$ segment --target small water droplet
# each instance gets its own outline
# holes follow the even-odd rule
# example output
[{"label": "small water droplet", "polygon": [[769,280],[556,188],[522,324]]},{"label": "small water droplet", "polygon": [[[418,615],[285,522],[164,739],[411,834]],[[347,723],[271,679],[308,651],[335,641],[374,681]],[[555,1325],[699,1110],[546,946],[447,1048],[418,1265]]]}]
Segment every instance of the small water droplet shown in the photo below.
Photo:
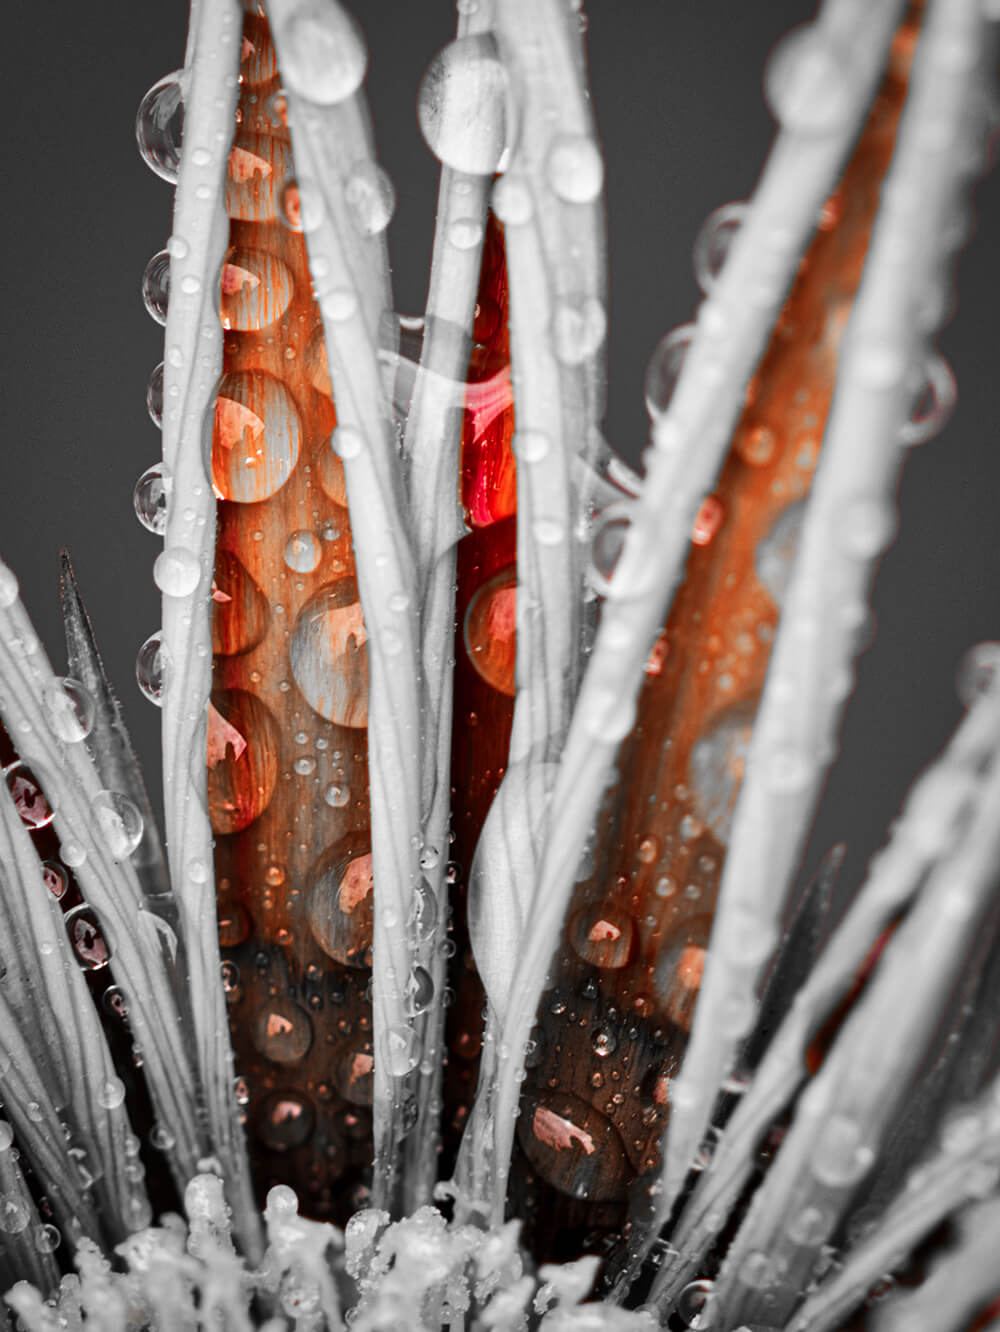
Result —
[{"label": "small water droplet", "polygon": [[136,141],[143,160],[155,174],[172,184],[176,184],[179,170],[183,124],[183,101],[181,84],[182,72],[177,71],[163,77],[149,89],[140,102],[135,121]]},{"label": "small water droplet", "polygon": [[311,572],[317,568],[322,557],[322,547],[320,542],[312,532],[301,530],[293,533],[289,538],[284,551],[284,559],[287,566],[295,571],[304,573]]},{"label": "small water droplet", "polygon": [[748,209],[746,203],[728,203],[713,211],[705,221],[695,241],[693,257],[695,275],[701,289],[706,295],[710,295],[716,284],[734,239],[746,217]]},{"label": "small water droplet", "polygon": [[673,329],[662,338],[650,358],[645,374],[644,389],[647,411],[654,421],[668,411],[695,329],[694,324],[686,324]]},{"label": "small water droplet", "polygon": [[942,430],[951,414],[957,399],[957,390],[955,378],[950,366],[940,355],[934,354],[923,364],[920,386],[915,396],[911,415],[900,431],[900,442],[907,446],[913,446],[927,441]]},{"label": "small water droplet", "polygon": [[166,248],[153,255],[147,264],[143,274],[141,288],[143,301],[148,314],[159,324],[165,326],[168,313],[170,256]]},{"label": "small water droplet", "polygon": [[355,227],[363,236],[374,236],[385,230],[392,218],[396,204],[395,188],[387,173],[372,160],[365,160],[357,163],[353,168],[345,186],[345,198]]},{"label": "small water droplet", "polygon": [[534,210],[530,187],[526,181],[514,176],[500,178],[494,187],[491,199],[492,208],[497,217],[506,226],[526,225],[530,220]]},{"label": "small water droplet", "polygon": [[96,795],[92,803],[92,809],[98,840],[103,842],[115,860],[124,860],[136,850],[142,840],[143,828],[143,819],[138,807],[122,792],[103,790]]},{"label": "small water droplet", "polygon": [[774,115],[783,127],[794,132],[815,135],[832,133],[840,127],[849,113],[851,103],[852,81],[839,54],[818,25],[808,24],[797,28],[786,35],[774,50],[765,73],[765,95]]},{"label": "small water droplet", "polygon": [[[99,971],[108,965],[111,955],[94,911],[87,903],[74,908],[66,914],[65,921],[74,953],[84,970]],[[66,849],[64,845],[63,854],[66,859]]]},{"label": "small water droplet", "polygon": [[136,678],[140,689],[146,698],[157,706],[161,706],[169,672],[169,657],[162,641],[162,632],[158,630],[143,643],[138,652],[136,662]]},{"label": "small water droplet", "polygon": [[439,916],[438,902],[431,886],[424,878],[414,888],[408,922],[408,927],[414,939],[420,943],[428,942],[433,936],[437,927]]},{"label": "small water droplet", "polygon": [[149,531],[157,535],[163,535],[167,525],[169,501],[172,489],[172,479],[168,471],[162,463],[156,463],[145,470],[137,482],[133,494],[133,505],[136,516],[142,525]]},{"label": "small water droplet", "polygon": [[342,808],[349,803],[350,795],[349,788],[341,785],[333,784],[328,786],[324,794],[324,798],[326,803],[333,808]]},{"label": "small water droplet", "polygon": [[404,1004],[408,1016],[414,1017],[426,1011],[432,1001],[434,993],[434,982],[429,972],[421,965],[415,964],[411,970],[404,992]]},{"label": "small water droplet", "polygon": [[364,448],[364,436],[359,430],[348,426],[340,426],[335,429],[331,438],[331,444],[335,452],[341,459],[350,460],[360,456]]},{"label": "small water droplet", "polygon": [[71,677],[62,677],[49,682],[43,689],[43,701],[50,726],[54,734],[65,743],[77,743],[85,739],[92,730],[95,714],[95,704],[93,698],[81,682]]},{"label": "small water droplet", "polygon": [[125,1099],[125,1086],[121,1079],[112,1076],[99,1089],[97,1095],[98,1103],[107,1110],[112,1110],[122,1105]]},{"label": "small water droplet", "polygon": [[160,362],[151,373],[146,392],[146,400],[148,412],[154,424],[158,427],[162,427],[163,409],[163,394],[164,364]]},{"label": "small water droplet", "polygon": [[416,1067],[420,1059],[420,1041],[413,1029],[403,1025],[397,1025],[389,1028],[386,1034],[384,1047],[387,1069],[392,1077],[404,1077]]},{"label": "small water droplet", "polygon": [[604,163],[598,146],[592,138],[582,135],[567,135],[557,139],[550,150],[547,165],[549,183],[557,196],[565,202],[577,204],[592,203],[600,195],[604,182]]},{"label": "small water droplet", "polygon": [[569,367],[579,365],[594,355],[604,342],[607,329],[607,318],[604,306],[595,296],[586,296],[566,299],[558,304],[553,315],[552,330],[554,352],[558,360]]},{"label": "small water droplet", "polygon": [[455,248],[463,251],[472,249],[483,240],[483,227],[477,218],[459,218],[452,221],[448,228],[448,239]]}]

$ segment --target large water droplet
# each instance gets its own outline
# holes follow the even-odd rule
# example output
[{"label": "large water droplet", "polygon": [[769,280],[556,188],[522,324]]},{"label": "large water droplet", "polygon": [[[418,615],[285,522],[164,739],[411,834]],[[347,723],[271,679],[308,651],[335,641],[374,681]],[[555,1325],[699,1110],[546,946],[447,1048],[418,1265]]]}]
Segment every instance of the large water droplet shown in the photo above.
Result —
[{"label": "large water droplet", "polygon": [[158,463],[146,469],[137,482],[133,494],[133,505],[135,513],[141,524],[149,531],[157,535],[163,535],[166,530],[168,515],[168,505],[172,487],[172,479],[164,464]]},{"label": "large water droplet", "polygon": [[631,956],[634,934],[634,924],[631,916],[621,908],[608,903],[584,906],[572,918],[570,924],[570,937],[573,948],[584,961],[601,968],[618,969],[627,965]]},{"label": "large water droplet", "polygon": [[372,160],[367,159],[359,162],[353,167],[344,188],[345,199],[353,222],[359,233],[365,236],[373,236],[385,230],[392,218],[396,204],[395,188],[387,173]]},{"label": "large water droplet", "polygon": [[164,549],[156,559],[153,569],[153,578],[156,585],[165,596],[180,598],[191,595],[197,588],[201,578],[201,563],[196,553],[184,547],[175,546]]},{"label": "large water droplet", "polygon": [[478,588],[469,603],[464,620],[463,637],[466,652],[478,675],[488,684],[510,698],[515,694],[517,575],[515,567],[500,571]]},{"label": "large water droplet", "polygon": [[273,1091],[263,1098],[258,1105],[253,1121],[256,1134],[265,1147],[274,1152],[284,1152],[303,1146],[312,1135],[315,1125],[315,1109],[306,1097],[295,1091]]},{"label": "large water droplet", "polygon": [[414,888],[408,921],[408,925],[412,938],[419,943],[425,943],[432,939],[436,930],[439,918],[439,909],[437,899],[433,889],[426,879],[421,879]]},{"label": "large water droplet", "polygon": [[714,1326],[716,1318],[711,1282],[705,1279],[690,1282],[679,1294],[676,1307],[676,1313],[683,1327],[694,1332],[706,1332]]},{"label": "large water droplet", "polygon": [[176,184],[179,169],[183,119],[183,102],[181,84],[182,71],[177,71],[162,78],[150,88],[141,100],[136,116],[135,129],[136,139],[142,158],[154,173],[172,184]]},{"label": "large water droplet", "polygon": [[237,557],[232,552],[220,547],[217,551],[212,590],[212,649],[214,653],[228,656],[248,651],[259,644],[266,634],[270,620],[270,608],[264,594]]},{"label": "large water droplet", "polygon": [[143,643],[138,652],[136,662],[136,678],[140,689],[148,700],[158,706],[162,706],[163,695],[167,682],[169,657],[162,641],[162,631],[158,630]]},{"label": "large water droplet", "polygon": [[69,876],[67,870],[56,860],[47,860],[42,863],[43,880],[47,889],[55,900],[60,901],[65,895],[69,886]]},{"label": "large water droplet", "polygon": [[22,761],[16,761],[4,769],[7,786],[22,822],[30,829],[39,829],[47,826],[53,821],[54,813],[42,789],[42,784],[32,767]]},{"label": "large water droplet", "polygon": [[292,398],[279,380],[261,370],[231,373],[223,377],[216,404],[211,459],[211,471],[214,488],[221,498],[243,503],[257,502],[268,498],[284,485],[296,465],[300,451],[302,430],[298,411]]},{"label": "large water droplet", "polygon": [[355,20],[340,5],[329,0],[308,0],[297,6],[279,38],[282,71],[288,87],[310,101],[319,105],[333,105],[353,95],[363,83],[368,61],[368,52],[363,33]]},{"label": "large water droplet", "polygon": [[168,310],[170,254],[165,248],[154,255],[147,264],[143,274],[141,287],[143,300],[147,311],[154,320],[165,327]]},{"label": "large water droplet", "polygon": [[519,1117],[517,1128],[519,1141],[533,1167],[552,1186],[570,1197],[595,1202],[614,1202],[625,1198],[626,1182],[633,1175],[621,1136],[611,1120],[579,1097],[569,1092],[547,1091],[533,1108],[525,1107]]},{"label": "large water droplet", "polygon": [[324,588],[302,609],[292,632],[290,651],[292,673],[306,700],[322,716],[338,725],[361,728],[367,726],[369,677],[367,633],[354,579],[343,579]]},{"label": "large water droplet", "polygon": [[260,249],[237,248],[229,252],[221,273],[221,315],[223,328],[241,331],[258,331],[269,327],[284,315],[294,296],[294,280],[290,269],[277,256]]},{"label": "large water droplet", "polygon": [[372,860],[370,852],[357,843],[348,842],[329,849],[310,870],[308,907],[310,928],[316,941],[327,955],[347,966],[363,968],[370,964],[373,922],[372,887]]},{"label": "large water droplet", "polygon": [[214,692],[209,708],[207,748],[209,816],[215,833],[226,834],[240,831],[256,820],[270,802],[278,776],[279,730],[273,715],[264,703],[254,695],[242,690]]},{"label": "large water droplet", "polygon": [[92,803],[92,812],[95,823],[97,840],[107,846],[113,858],[120,861],[125,859],[135,851],[141,842],[143,831],[143,818],[138,808],[127,796],[119,792],[104,790],[96,795]]},{"label": "large water droplet", "polygon": [[471,174],[491,176],[499,169],[508,143],[510,114],[508,80],[493,37],[487,33],[459,38],[442,49],[434,58],[423,76],[418,95],[418,120],[422,134],[434,155],[448,167]]}]

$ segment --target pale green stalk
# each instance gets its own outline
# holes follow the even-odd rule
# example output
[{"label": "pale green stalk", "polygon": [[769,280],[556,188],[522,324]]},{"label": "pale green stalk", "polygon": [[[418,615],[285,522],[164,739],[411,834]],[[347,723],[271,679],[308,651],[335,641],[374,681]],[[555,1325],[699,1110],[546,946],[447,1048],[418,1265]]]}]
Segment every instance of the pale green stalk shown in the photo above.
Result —
[{"label": "pale green stalk", "polygon": [[[891,1271],[949,1216],[968,1204],[989,1196],[995,1190],[1000,1164],[1000,1080],[995,1078],[974,1103],[951,1116],[941,1131],[939,1150],[913,1170],[902,1193],[880,1219],[878,1227],[851,1248],[841,1269],[810,1294],[789,1324],[790,1332],[833,1332],[884,1274]],[[960,1310],[959,1287],[952,1289],[950,1305]],[[898,1325],[887,1309],[886,1324],[895,1331]],[[988,1232],[995,1256],[996,1223]],[[946,1324],[927,1324],[935,1332],[942,1332]]]},{"label": "pale green stalk", "polygon": [[[489,179],[442,166],[421,355],[404,428],[403,445],[418,571],[425,734],[422,780],[422,867],[425,886],[437,903],[438,927],[426,941],[411,939],[415,960],[428,971],[434,986],[432,1002],[417,1024],[423,1054],[417,1093],[418,1120],[406,1143],[404,1210],[409,1214],[430,1200],[437,1177],[438,1124],[443,1072],[443,1040],[445,1016],[446,957],[440,946],[447,932],[448,898],[445,874],[449,841],[457,543],[466,533],[459,493],[463,420],[461,397],[470,355],[488,209]],[[493,5],[484,2],[471,15],[459,14],[457,40],[489,32]],[[467,233],[477,227],[479,239],[468,245]],[[462,245],[455,245],[456,227],[462,227]]]},{"label": "pale green stalk", "polygon": [[576,703],[548,813],[549,831],[541,873],[511,988],[516,1000],[504,1022],[500,1072],[494,1106],[496,1170],[503,1171],[510,1156],[525,1047],[566,911],[580,857],[610,778],[617,749],[633,725],[647,657],[682,572],[696,509],[713,484],[744,401],[745,388],[760,357],[823,204],[833,188],[870,103],[903,4],[894,2],[873,8],[855,0],[827,0],[817,24],[825,77],[838,93],[836,118],[819,133],[790,119],[781,132],[711,298],[705,305],[668,413],[654,423],[653,442],[642,492],[630,508],[630,527],[605,600],[599,630]]},{"label": "pale green stalk", "polygon": [[459,1175],[467,1202],[489,1199],[494,1221],[502,1220],[506,1158],[489,1139],[503,1127],[492,1119],[496,1090],[506,1059],[504,1026],[516,967],[539,879],[547,806],[581,671],[583,563],[577,527],[586,505],[577,489],[579,459],[591,460],[599,438],[597,424],[603,405],[603,360],[606,325],[603,220],[603,167],[586,92],[577,17],[552,0],[498,0],[496,30],[502,58],[518,98],[511,164],[494,191],[494,209],[505,225],[512,377],[516,402],[518,600],[515,707],[506,773],[483,828],[469,880],[469,926],[473,950],[490,1005],[476,1101],[462,1148]]},{"label": "pale green stalk", "polygon": [[[343,187],[353,164],[371,157],[358,85],[340,102],[321,105],[310,99],[308,70],[298,76],[292,38],[305,10],[296,0],[270,0],[268,8],[279,65],[289,86],[289,123],[304,208],[312,212],[306,234],[310,268],[322,319],[338,424],[334,442],[343,461],[361,605],[368,634],[370,676],[368,731],[371,832],[375,910],[373,952],[374,1109],[374,1194],[379,1202],[389,1202],[398,1187],[398,1155],[403,1139],[406,1078],[421,1058],[404,1001],[410,963],[406,924],[419,875],[418,856],[421,840],[422,733],[420,715],[420,611],[413,546],[397,454],[377,362],[377,329],[382,312],[390,306],[382,239],[374,237],[363,247],[350,217]],[[317,22],[335,24],[347,41],[363,42],[333,0],[315,12]]]},{"label": "pale green stalk", "polygon": [[670,1126],[665,1148],[661,1216],[673,1205],[707,1125],[719,1083],[731,1067],[740,1042],[754,1022],[757,980],[777,941],[784,901],[827,769],[835,753],[838,723],[853,680],[852,664],[876,560],[895,532],[894,495],[904,458],[903,435],[931,334],[940,318],[945,236],[964,203],[964,187],[976,161],[974,146],[982,129],[980,50],[985,24],[976,0],[948,0],[930,6],[862,281],[846,333],[828,424],[739,795],[695,1018],[680,1075],[672,1084]]},{"label": "pale green stalk", "polygon": [[[872,862],[868,876],[845,917],[818,958],[771,1041],[751,1083],[731,1117],[670,1238],[674,1257],[666,1259],[657,1274],[649,1297],[663,1309],[671,1308],[683,1288],[697,1275],[717,1237],[720,1224],[731,1213],[754,1170],[755,1152],[770,1126],[790,1102],[806,1076],[806,1055],[810,1042],[847,993],[882,932],[913,898],[929,869],[951,849],[966,824],[984,783],[980,771],[988,756],[1000,747],[1000,704],[994,696],[979,698],[959,727],[940,759],[916,782],[893,829],[889,843]],[[643,1256],[657,1236],[651,1227],[643,1243],[635,1246],[636,1257]]]},{"label": "pale green stalk", "polygon": [[212,677],[210,589],[214,570],[215,498],[208,474],[217,384],[222,368],[222,329],[219,314],[219,274],[228,242],[229,224],[225,201],[228,156],[234,133],[243,12],[236,0],[201,0],[192,16],[184,76],[185,132],[177,183],[170,253],[170,297],[165,336],[163,438],[163,461],[174,483],[164,544],[153,573],[163,593],[162,616],[163,648],[167,661],[162,724],[165,822],[170,875],[180,906],[195,1026],[195,1059],[201,1085],[189,1108],[201,1101],[207,1116],[208,1138],[186,1170],[188,1179],[206,1146],[220,1159],[244,1242],[251,1253],[259,1251],[259,1234],[242,1131],[236,1117],[233,1059],[224,994],[219,981],[220,960],[207,789],[207,713]]},{"label": "pale green stalk", "polygon": [[[861,1001],[852,1010],[822,1066],[798,1102],[793,1121],[726,1259],[716,1284],[718,1300],[737,1321],[763,1318],[765,1298],[769,1314],[790,1317],[817,1256],[876,1160],[899,1107],[926,1053],[943,1009],[992,906],[1000,844],[1000,762],[995,750],[964,839],[932,869],[916,903],[889,942]],[[819,1217],[807,1228],[800,1219],[815,1212]]]},{"label": "pale green stalk", "polygon": [[81,744],[64,744],[50,729],[42,691],[60,688],[18,599],[0,610],[0,679],[7,690],[0,702],[0,716],[9,734],[16,737],[19,755],[33,767],[54,813],[54,825],[66,862],[72,866],[85,901],[94,908],[112,956],[111,969],[124,993],[135,1043],[142,1052],[147,1083],[160,1120],[173,1126],[176,1142],[168,1157],[178,1179],[188,1178],[201,1152],[195,1115],[196,1085],[174,996],[162,959],[161,932],[169,928],[162,921],[141,909],[142,887],[129,859],[115,860],[93,806],[102,784]]}]

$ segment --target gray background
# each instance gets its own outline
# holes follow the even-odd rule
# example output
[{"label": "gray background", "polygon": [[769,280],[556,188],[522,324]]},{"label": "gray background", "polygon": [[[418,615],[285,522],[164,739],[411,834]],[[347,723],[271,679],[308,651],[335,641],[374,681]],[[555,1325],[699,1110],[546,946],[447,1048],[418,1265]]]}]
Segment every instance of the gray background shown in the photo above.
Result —
[{"label": "gray background", "polygon": [[[142,310],[138,284],[146,261],[170,233],[171,191],[143,167],[134,148],[132,123],[146,87],[182,61],[186,13],[182,0],[109,0],[95,7],[50,0],[45,4],[9,6],[4,16],[4,189],[0,321],[4,466],[0,483],[0,551],[16,570],[35,623],[58,664],[62,656],[56,593],[57,549],[70,546],[111,674],[118,686],[157,801],[158,713],[139,696],[133,676],[134,651],[160,620],[150,571],[159,543],[140,528],[131,512],[131,485],[159,453],[159,437],[144,408],[145,380],[162,353],[162,332]],[[992,178],[977,193],[978,230],[960,263],[958,317],[940,341],[959,378],[959,405],[945,434],[913,454],[902,485],[902,533],[883,562],[874,594],[879,633],[861,664],[841,753],[805,862],[811,866],[835,839],[849,841],[844,887],[855,884],[916,770],[942,743],[960,715],[952,681],[966,646],[999,635],[996,424],[1000,405],[996,328],[1000,179]],[[774,130],[761,96],[762,65],[778,36],[812,12],[808,2],[666,4],[656,0],[591,0],[589,42],[594,103],[608,162],[611,299],[609,439],[634,461],[647,434],[640,387],[646,358],[664,331],[689,319],[698,297],[689,262],[692,240],[710,210],[751,191]],[[399,310],[415,314],[423,303],[436,183],[436,165],[418,135],[413,108],[421,71],[453,30],[453,10],[446,0],[359,0],[355,7],[369,34],[372,60],[368,86],[382,158],[397,187],[400,205],[389,233]]]}]

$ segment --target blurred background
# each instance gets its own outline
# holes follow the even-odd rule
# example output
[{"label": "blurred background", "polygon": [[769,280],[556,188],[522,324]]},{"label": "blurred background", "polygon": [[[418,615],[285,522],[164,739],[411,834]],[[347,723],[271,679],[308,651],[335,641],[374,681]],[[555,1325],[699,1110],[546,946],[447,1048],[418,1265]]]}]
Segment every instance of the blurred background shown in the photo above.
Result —
[{"label": "blurred background", "polygon": [[[134,110],[149,85],[183,62],[185,0],[108,0],[97,6],[54,2],[8,7],[4,17],[6,203],[2,209],[2,469],[0,473],[0,553],[16,570],[28,608],[58,669],[64,668],[57,593],[57,550],[68,545],[112,676],[159,808],[158,712],[140,696],[134,680],[135,650],[159,624],[158,598],[150,573],[160,543],[138,525],[130,505],[133,482],[160,454],[159,434],[145,411],[145,382],[162,355],[162,330],[146,316],[138,289],[143,268],[171,231],[172,190],[143,167],[133,141]],[[958,377],[959,403],[946,432],[912,454],[901,486],[901,533],[883,560],[873,596],[879,631],[862,660],[836,767],[805,858],[809,870],[835,840],[849,843],[841,884],[853,890],[915,773],[940,747],[960,715],[953,679],[964,650],[981,639],[1000,638],[1000,544],[997,540],[1000,396],[996,307],[1000,294],[1000,172],[976,192],[976,229],[958,267],[958,312],[940,342]],[[750,5],[717,0],[675,6],[659,0],[590,0],[588,41],[594,106],[607,160],[610,280],[608,439],[633,464],[647,439],[641,385],[646,361],[664,331],[689,319],[700,297],[691,269],[691,245],[707,213],[752,191],[774,130],[761,93],[764,63],[778,37],[814,12],[809,0]],[[438,170],[416,127],[415,102],[422,70],[455,29],[449,0],[368,0],[355,6],[372,48],[368,88],[381,158],[396,186],[399,204],[389,234],[398,311],[414,314],[423,310]]]}]

